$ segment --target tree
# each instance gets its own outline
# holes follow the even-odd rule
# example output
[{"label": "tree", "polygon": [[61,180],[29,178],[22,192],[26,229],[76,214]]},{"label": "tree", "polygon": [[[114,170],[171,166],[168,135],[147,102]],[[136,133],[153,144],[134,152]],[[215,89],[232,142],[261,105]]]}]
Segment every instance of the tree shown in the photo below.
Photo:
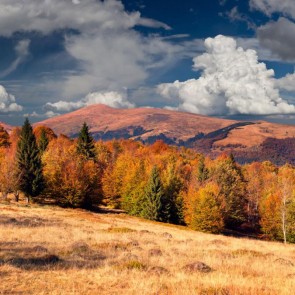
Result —
[{"label": "tree", "polygon": [[142,207],[141,216],[149,220],[162,221],[161,219],[163,212],[164,194],[163,187],[161,181],[158,168],[154,166],[151,173],[149,180],[145,188],[145,192],[144,194]]},{"label": "tree", "polygon": [[219,233],[223,230],[224,226],[223,214],[222,213],[223,197],[220,193],[220,189],[217,184],[213,183],[207,183],[205,186],[199,189],[195,202],[194,210],[192,218],[192,221],[190,225],[193,229],[205,232],[215,233]]},{"label": "tree", "polygon": [[96,156],[95,146],[94,145],[94,141],[93,137],[89,134],[89,130],[87,124],[84,122],[80,131],[78,138],[77,146],[77,150],[78,154],[82,155],[86,160],[95,160]]},{"label": "tree", "polygon": [[38,143],[39,150],[42,155],[45,151],[49,143],[49,140],[46,134],[46,132],[44,128],[42,129],[41,130],[40,137]]},{"label": "tree", "polygon": [[247,205],[246,194],[246,183],[242,174],[240,167],[236,163],[232,155],[230,157],[226,156],[222,156],[216,160],[217,164],[213,172],[212,177],[216,182],[219,186],[221,190],[221,194],[224,195],[226,203],[225,202],[224,213],[223,211],[225,226],[228,228],[235,228],[239,227],[242,223],[246,221],[246,209]]},{"label": "tree", "polygon": [[44,182],[42,170],[42,165],[39,151],[33,131],[32,127],[28,119],[26,119],[22,128],[19,139],[17,149],[17,160],[20,177],[20,190],[24,193],[29,203],[30,198],[38,196],[42,191],[44,187]]},{"label": "tree", "polygon": [[88,208],[99,203],[101,195],[101,186],[100,182],[101,172],[97,163],[91,160],[86,160],[80,155],[76,153],[76,147],[72,141],[64,137],[60,136],[59,138],[51,141],[42,158],[44,162],[44,175],[47,185],[45,192],[47,196],[49,196],[62,206],[71,207],[79,207]]},{"label": "tree", "polygon": [[3,126],[0,125],[0,148],[3,147],[7,148],[8,147],[10,146],[9,135],[6,130],[5,130]]}]

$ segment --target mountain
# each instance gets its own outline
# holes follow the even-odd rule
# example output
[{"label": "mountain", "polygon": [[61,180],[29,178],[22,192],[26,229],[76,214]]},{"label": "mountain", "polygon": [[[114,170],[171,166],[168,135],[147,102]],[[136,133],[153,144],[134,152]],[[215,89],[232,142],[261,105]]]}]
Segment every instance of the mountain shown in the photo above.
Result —
[{"label": "mountain", "polygon": [[89,106],[67,114],[62,115],[37,123],[37,125],[45,125],[53,129],[55,133],[60,134],[62,133],[71,137],[76,137],[84,121],[88,124],[90,131],[95,139],[109,140],[122,138],[140,140],[146,143],[152,143],[160,139],[169,144],[193,148],[201,152],[215,156],[224,152],[232,152],[238,161],[243,163],[253,161],[260,161],[269,160],[277,164],[283,164],[287,162],[295,164],[295,126],[283,125],[260,121],[248,121],[250,122],[230,120],[208,117],[189,113],[153,108],[116,109],[103,105],[99,104]]}]

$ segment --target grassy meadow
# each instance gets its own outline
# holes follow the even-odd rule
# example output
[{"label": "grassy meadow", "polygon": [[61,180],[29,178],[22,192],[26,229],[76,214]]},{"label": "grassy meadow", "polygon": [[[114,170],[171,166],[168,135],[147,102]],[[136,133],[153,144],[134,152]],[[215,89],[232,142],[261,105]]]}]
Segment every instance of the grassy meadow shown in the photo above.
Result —
[{"label": "grassy meadow", "polygon": [[199,233],[183,227],[151,222],[121,214],[110,213],[98,214],[85,211],[50,207],[0,204],[0,294],[142,294],[225,294],[294,294],[295,286],[295,246],[277,243]]}]

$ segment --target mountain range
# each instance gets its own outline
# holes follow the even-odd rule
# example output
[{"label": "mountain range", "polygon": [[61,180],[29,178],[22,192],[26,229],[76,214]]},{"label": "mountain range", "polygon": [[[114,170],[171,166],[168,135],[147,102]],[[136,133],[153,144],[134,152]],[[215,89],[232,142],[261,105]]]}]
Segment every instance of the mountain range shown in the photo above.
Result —
[{"label": "mountain range", "polygon": [[[161,139],[166,143],[171,145],[188,147],[211,156],[216,156],[222,153],[233,153],[237,161],[241,163],[245,163],[253,161],[262,161],[269,160],[276,164],[281,165],[287,162],[295,165],[295,126],[276,124],[263,121],[244,121],[230,120],[204,116],[190,113],[153,108],[116,109],[105,105],[97,104],[80,109],[73,112],[58,116],[37,123],[34,125],[45,125],[51,128],[57,134],[64,134],[71,137],[77,137],[83,123],[86,122],[92,135],[96,140],[127,139],[139,140],[149,144]],[[4,125],[5,128],[11,128],[7,125]]]}]

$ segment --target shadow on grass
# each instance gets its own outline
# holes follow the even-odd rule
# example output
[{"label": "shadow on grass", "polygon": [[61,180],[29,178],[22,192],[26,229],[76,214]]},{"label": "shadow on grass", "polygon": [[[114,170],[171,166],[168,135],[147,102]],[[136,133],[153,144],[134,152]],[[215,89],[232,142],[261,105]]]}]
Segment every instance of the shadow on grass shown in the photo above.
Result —
[{"label": "shadow on grass", "polygon": [[77,269],[91,269],[100,267],[102,263],[106,258],[105,256],[89,248],[81,249],[69,249],[69,254],[66,258],[50,253],[50,251],[44,247],[38,245],[34,247],[17,247],[11,243],[7,243],[6,247],[3,247],[5,243],[0,243],[0,265],[4,265],[4,264],[19,268],[23,270],[32,271],[36,271]]},{"label": "shadow on grass", "polygon": [[36,217],[33,216],[29,218],[23,217],[14,218],[7,216],[3,215],[5,216],[0,216],[0,226],[2,225],[7,226],[7,225],[11,226],[24,227],[32,227],[51,226],[59,225],[63,222],[60,220],[50,220],[41,218],[36,216]]}]

